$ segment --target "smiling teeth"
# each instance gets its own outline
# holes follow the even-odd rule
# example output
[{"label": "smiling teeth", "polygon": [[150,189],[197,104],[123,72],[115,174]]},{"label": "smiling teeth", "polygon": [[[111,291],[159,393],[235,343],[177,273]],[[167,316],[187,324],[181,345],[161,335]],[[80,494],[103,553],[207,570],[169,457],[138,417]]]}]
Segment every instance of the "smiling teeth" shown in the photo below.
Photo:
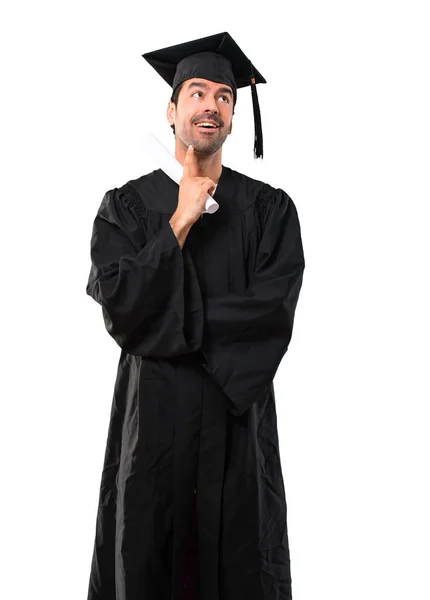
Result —
[{"label": "smiling teeth", "polygon": [[216,128],[217,126],[210,123],[204,122],[202,122],[195,125],[200,126],[205,126],[209,127]]}]

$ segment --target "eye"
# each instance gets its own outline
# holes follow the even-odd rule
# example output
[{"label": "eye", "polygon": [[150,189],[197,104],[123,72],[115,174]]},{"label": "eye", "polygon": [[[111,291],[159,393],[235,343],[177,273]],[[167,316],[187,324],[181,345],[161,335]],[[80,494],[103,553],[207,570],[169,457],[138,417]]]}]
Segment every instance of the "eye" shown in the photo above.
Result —
[{"label": "eye", "polygon": [[197,91],[193,93],[192,96],[193,97],[197,94],[202,94],[202,92],[201,91]]},{"label": "eye", "polygon": [[228,96],[224,95],[223,95],[219,97],[224,99],[224,102],[225,100],[228,104],[230,102],[230,98]]}]

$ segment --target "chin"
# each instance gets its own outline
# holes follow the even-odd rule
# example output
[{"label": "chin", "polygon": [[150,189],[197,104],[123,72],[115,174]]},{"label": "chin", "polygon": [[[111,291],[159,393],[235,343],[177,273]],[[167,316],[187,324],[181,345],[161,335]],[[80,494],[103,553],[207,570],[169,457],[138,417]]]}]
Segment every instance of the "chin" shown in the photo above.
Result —
[{"label": "chin", "polygon": [[195,152],[205,155],[210,155],[214,154],[220,150],[224,142],[220,143],[212,144],[203,144],[199,141],[195,141],[197,142],[190,142],[194,144]]},{"label": "chin", "polygon": [[199,145],[195,145],[194,148],[196,153],[204,155],[211,155],[215,153],[218,149],[219,148],[215,148]]}]

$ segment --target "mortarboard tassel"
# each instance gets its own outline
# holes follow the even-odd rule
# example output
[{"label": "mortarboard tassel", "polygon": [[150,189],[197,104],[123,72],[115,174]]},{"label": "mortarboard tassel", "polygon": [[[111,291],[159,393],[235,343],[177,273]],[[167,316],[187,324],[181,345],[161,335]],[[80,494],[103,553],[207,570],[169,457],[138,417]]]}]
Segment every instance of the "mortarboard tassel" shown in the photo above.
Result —
[{"label": "mortarboard tassel", "polygon": [[257,92],[255,80],[253,72],[251,66],[251,88],[252,98],[254,117],[254,125],[255,129],[254,138],[254,158],[263,158],[263,140],[262,129],[261,116]]}]

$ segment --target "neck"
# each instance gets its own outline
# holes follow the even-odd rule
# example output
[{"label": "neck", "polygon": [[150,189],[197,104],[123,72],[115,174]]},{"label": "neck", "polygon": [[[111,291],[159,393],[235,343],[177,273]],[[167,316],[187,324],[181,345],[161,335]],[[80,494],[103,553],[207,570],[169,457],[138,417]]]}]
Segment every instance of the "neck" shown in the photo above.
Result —
[{"label": "neck", "polygon": [[[222,167],[222,147],[216,153],[209,155],[198,154],[195,150],[194,155],[195,161],[192,173],[192,177],[208,177],[214,181],[217,184],[221,175]],[[175,157],[182,165],[184,164],[185,156],[187,149],[181,141],[176,138],[175,149]]]}]

